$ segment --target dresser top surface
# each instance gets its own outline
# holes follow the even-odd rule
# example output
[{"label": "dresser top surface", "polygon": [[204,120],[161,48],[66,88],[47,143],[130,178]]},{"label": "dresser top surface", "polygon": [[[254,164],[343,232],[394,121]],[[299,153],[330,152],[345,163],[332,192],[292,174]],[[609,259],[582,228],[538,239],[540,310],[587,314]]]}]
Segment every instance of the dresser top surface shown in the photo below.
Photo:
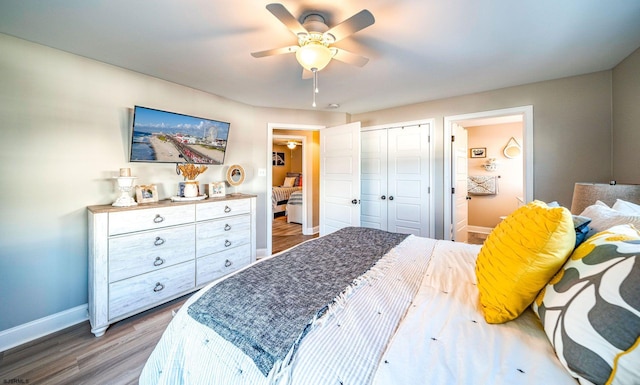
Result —
[{"label": "dresser top surface", "polygon": [[190,201],[173,201],[170,199],[166,199],[150,203],[140,203],[135,206],[119,207],[108,204],[106,205],[95,205],[86,207],[91,213],[101,213],[125,211],[145,209],[150,208],[175,206],[193,204],[199,204],[217,202],[251,198],[255,198],[257,195],[237,193],[238,194],[231,194],[218,198],[208,198],[200,200]]}]

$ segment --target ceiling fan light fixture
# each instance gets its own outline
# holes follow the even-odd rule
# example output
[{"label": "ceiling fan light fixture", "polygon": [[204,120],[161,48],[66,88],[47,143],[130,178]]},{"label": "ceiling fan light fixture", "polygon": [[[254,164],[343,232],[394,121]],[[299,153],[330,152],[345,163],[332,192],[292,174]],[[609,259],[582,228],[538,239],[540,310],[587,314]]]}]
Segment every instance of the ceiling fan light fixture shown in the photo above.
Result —
[{"label": "ceiling fan light fixture", "polygon": [[296,145],[296,143],[294,142],[288,142],[287,145],[288,148],[292,150],[293,149],[295,149]]},{"label": "ceiling fan light fixture", "polygon": [[326,67],[331,60],[334,54],[328,47],[317,41],[309,41],[308,43],[300,47],[296,52],[296,58],[300,65],[311,72],[314,68],[319,71]]}]

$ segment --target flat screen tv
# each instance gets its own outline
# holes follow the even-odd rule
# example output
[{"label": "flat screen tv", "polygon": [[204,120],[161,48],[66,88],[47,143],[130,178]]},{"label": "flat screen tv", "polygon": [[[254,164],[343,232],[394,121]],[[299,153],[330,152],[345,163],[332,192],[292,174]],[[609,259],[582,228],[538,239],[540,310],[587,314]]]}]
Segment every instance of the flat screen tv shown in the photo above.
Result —
[{"label": "flat screen tv", "polygon": [[230,123],[144,107],[134,106],[134,112],[130,151],[130,162],[185,163],[222,165],[224,162]]}]

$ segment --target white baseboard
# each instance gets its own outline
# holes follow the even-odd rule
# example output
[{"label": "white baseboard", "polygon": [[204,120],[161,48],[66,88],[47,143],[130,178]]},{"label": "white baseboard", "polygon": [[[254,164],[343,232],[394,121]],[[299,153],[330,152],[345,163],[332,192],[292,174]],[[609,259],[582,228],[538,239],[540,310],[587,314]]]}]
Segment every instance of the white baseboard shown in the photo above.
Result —
[{"label": "white baseboard", "polygon": [[260,259],[265,257],[268,256],[266,252],[266,248],[261,248],[263,249],[257,249],[256,252],[256,259]]},{"label": "white baseboard", "polygon": [[317,227],[312,227],[308,228],[308,227],[303,228],[303,232],[302,230],[303,235],[314,235],[318,233],[319,231],[319,226],[315,226]]},{"label": "white baseboard", "polygon": [[52,315],[17,326],[0,332],[0,352],[4,351],[68,327],[88,320],[88,304],[84,304]]}]

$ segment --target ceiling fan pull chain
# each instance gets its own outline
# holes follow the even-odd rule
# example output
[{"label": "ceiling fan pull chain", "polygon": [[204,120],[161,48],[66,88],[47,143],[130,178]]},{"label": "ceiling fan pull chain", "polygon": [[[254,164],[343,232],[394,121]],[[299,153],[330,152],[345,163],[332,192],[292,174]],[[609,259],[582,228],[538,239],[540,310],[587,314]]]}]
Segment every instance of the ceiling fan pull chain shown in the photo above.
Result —
[{"label": "ceiling fan pull chain", "polygon": [[313,76],[313,93],[312,91],[313,96],[313,100],[312,107],[316,107],[316,93],[318,93],[317,84],[317,70],[316,68],[312,68]]}]

